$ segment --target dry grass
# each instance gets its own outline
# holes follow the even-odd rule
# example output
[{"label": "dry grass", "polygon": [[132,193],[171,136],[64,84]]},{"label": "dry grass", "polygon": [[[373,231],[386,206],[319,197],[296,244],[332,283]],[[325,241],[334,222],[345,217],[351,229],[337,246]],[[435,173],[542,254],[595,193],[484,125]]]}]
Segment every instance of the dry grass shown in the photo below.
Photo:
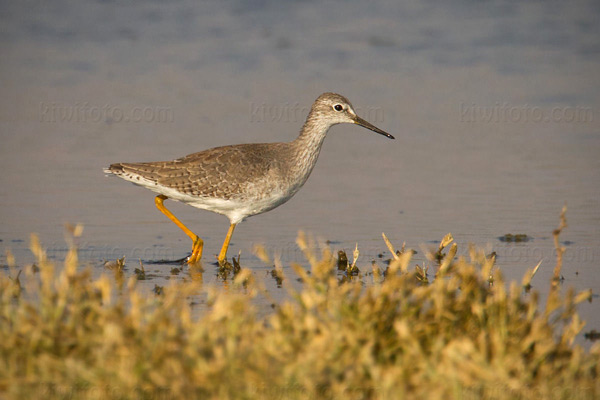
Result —
[{"label": "dry grass", "polygon": [[[469,257],[454,259],[455,245],[444,255],[443,251],[453,238],[446,237],[433,257],[437,274],[432,282],[423,279],[426,268],[410,268],[411,251],[397,252],[385,273],[373,264],[373,283],[367,286],[352,280],[342,283],[336,277],[337,262],[328,249],[318,256],[302,234],[298,241],[310,265],[310,272],[298,265],[292,266],[304,283],[300,291],[294,291],[280,268],[276,269],[292,298],[280,304],[267,319],[259,319],[251,298],[262,295],[262,289],[249,270],[242,269],[233,282],[238,289],[225,293],[190,282],[175,283],[156,296],[139,291],[134,275],[125,280],[107,276],[92,280],[90,270],[78,268],[77,253],[73,247],[60,272],[49,262],[35,236],[31,242],[40,272],[29,266],[21,277],[14,271],[0,274],[0,396],[11,398],[204,398],[214,399],[293,398],[393,399],[397,398],[464,399],[591,399],[600,397],[600,347],[597,343],[588,352],[573,342],[583,325],[576,311],[576,303],[590,299],[590,291],[577,294],[554,285],[546,307],[540,307],[536,291],[525,294],[521,284],[504,282],[501,272],[494,266],[494,258],[472,248]],[[208,291],[209,307],[199,318],[194,318],[188,297]],[[523,281],[529,283],[533,275],[531,270]]]}]

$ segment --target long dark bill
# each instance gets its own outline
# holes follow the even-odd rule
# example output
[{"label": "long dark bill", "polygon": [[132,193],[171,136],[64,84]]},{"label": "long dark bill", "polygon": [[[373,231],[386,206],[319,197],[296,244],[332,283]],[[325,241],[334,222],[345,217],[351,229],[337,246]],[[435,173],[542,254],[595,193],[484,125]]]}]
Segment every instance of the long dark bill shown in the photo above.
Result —
[{"label": "long dark bill", "polygon": [[354,118],[354,122],[359,125],[377,133],[378,133],[391,139],[396,139],[392,135],[382,130],[371,124],[365,120],[357,116]]}]

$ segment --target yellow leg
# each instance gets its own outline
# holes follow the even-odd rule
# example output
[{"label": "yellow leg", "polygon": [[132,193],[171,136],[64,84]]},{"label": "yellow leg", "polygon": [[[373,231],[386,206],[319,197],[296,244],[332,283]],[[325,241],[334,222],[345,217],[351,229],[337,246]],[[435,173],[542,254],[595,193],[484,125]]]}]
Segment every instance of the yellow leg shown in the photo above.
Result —
[{"label": "yellow leg", "polygon": [[188,260],[188,264],[193,264],[198,262],[201,259],[203,247],[203,243],[202,239],[195,234],[190,230],[165,207],[163,203],[168,197],[162,195],[158,195],[155,199],[155,203],[157,208],[173,222],[181,229],[192,239],[193,243],[192,253]]},{"label": "yellow leg", "polygon": [[219,263],[223,263],[226,259],[226,255],[231,238],[233,234],[236,224],[231,224],[230,226],[223,245],[219,255],[218,257],[218,261]]}]

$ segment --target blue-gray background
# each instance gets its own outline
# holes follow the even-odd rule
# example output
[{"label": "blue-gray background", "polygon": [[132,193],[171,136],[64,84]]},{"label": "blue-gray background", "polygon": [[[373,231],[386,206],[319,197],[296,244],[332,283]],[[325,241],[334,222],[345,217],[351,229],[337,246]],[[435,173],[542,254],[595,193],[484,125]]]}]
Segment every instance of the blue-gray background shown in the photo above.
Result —
[{"label": "blue-gray background", "polygon": [[[470,242],[498,253],[498,265],[510,279],[520,279],[525,270],[543,260],[533,285],[544,293],[555,261],[551,236],[563,204],[567,202],[569,227],[561,237],[567,248],[564,269],[565,284],[600,293],[600,22],[600,4],[596,1],[488,2],[298,1],[126,2],[97,1],[1,2],[0,7],[0,246],[13,251],[20,266],[34,260],[27,249],[30,232],[38,232],[51,257],[64,257],[63,222],[84,223],[86,227],[80,242],[82,258],[93,265],[125,255],[129,264],[166,257],[184,257],[191,247],[190,240],[154,208],[153,193],[116,179],[105,178],[101,169],[112,162],[166,160],[219,145],[291,140],[297,135],[310,104],[323,91],[336,91],[348,97],[364,117],[397,137],[393,142],[355,126],[333,127],[312,176],[299,194],[284,206],[240,224],[234,236],[229,255],[242,254],[242,263],[260,274],[269,268],[251,254],[252,245],[263,242],[269,252],[280,254],[284,265],[303,259],[294,242],[299,228],[331,242],[334,249],[351,250],[357,241],[365,267],[383,251],[382,230],[395,244],[418,248],[417,261],[424,261],[420,245],[430,246],[451,231],[464,255]],[[171,209],[206,241],[204,260],[212,261],[223,240],[229,222],[221,216],[171,202]],[[597,297],[581,309],[589,328],[599,328]],[[508,245],[497,238],[507,233],[526,233],[532,241]],[[219,284],[209,263],[204,280]],[[154,268],[168,278],[167,266]]]}]

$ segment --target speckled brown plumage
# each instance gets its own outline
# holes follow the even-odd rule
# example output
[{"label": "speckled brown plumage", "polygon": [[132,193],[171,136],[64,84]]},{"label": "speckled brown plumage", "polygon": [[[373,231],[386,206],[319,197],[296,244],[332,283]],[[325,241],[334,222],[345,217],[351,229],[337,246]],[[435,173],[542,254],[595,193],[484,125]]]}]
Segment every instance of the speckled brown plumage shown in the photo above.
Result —
[{"label": "speckled brown plumage", "polygon": [[[280,156],[288,150],[285,143],[270,143],[268,144],[247,144],[219,147],[188,155],[179,159],[171,161],[111,164],[109,171],[119,176],[123,175],[138,176],[142,180],[192,196],[219,198],[224,200],[245,198],[249,195],[248,191],[250,187],[257,184],[262,186],[262,193],[267,192],[273,182],[270,178],[286,175],[287,163],[281,161]],[[254,196],[261,196],[258,191]]]},{"label": "speckled brown plumage", "polygon": [[347,99],[336,93],[324,93],[316,99],[298,137],[293,142],[236,145],[219,147],[199,152],[171,161],[111,164],[105,171],[147,188],[165,197],[228,216],[233,226],[245,218],[270,210],[285,202],[295,194],[307,180],[317,160],[324,139],[329,128],[338,123],[354,123],[391,138],[393,137],[358,117]]}]

